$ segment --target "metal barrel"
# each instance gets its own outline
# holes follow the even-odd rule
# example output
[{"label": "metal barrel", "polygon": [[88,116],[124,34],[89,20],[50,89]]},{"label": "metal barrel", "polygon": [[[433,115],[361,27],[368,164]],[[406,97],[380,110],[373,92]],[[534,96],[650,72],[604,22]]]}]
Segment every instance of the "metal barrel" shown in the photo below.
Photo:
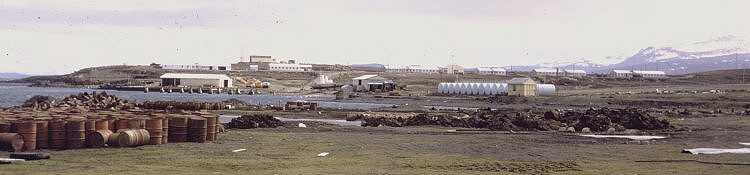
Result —
[{"label": "metal barrel", "polygon": [[150,137],[149,145],[157,145],[162,144],[162,140],[163,138],[162,134],[163,130],[163,126],[162,119],[160,118],[153,118],[146,120],[146,129],[149,133]]},{"label": "metal barrel", "polygon": [[0,133],[0,150],[19,152],[23,150],[24,143],[23,139],[21,135],[16,133]]},{"label": "metal barrel", "polygon": [[184,116],[177,115],[177,116],[170,117],[168,123],[168,127],[169,131],[168,132],[168,136],[169,142],[186,142],[188,133],[187,127],[188,121],[186,117]]},{"label": "metal barrel", "polygon": [[162,116],[162,144],[164,144],[168,143],[169,134],[169,118],[166,116]]},{"label": "metal barrel", "polygon": [[16,121],[18,122],[13,124],[15,124],[15,128],[18,134],[20,134],[23,138],[24,143],[23,150],[24,151],[32,151],[36,150],[37,145],[36,144],[37,129],[35,121],[25,120],[21,121]]},{"label": "metal barrel", "polygon": [[216,129],[217,121],[218,118],[214,116],[204,116],[207,122],[207,131],[206,140],[209,141],[216,141],[217,135]]},{"label": "metal barrel", "polygon": [[189,118],[188,123],[189,128],[188,129],[188,141],[191,142],[203,143],[206,142],[207,129],[207,121],[205,118],[201,117],[194,116]]},{"label": "metal barrel", "polygon": [[81,118],[70,118],[67,122],[65,126],[66,126],[66,147],[69,149],[74,149],[83,148],[85,145],[85,137],[86,133],[85,124],[85,119]]},{"label": "metal barrel", "polygon": [[87,119],[85,122],[85,131],[86,135],[87,135],[96,131],[96,120],[94,119]]},{"label": "metal barrel", "polygon": [[125,129],[129,129],[129,127],[130,119],[126,118],[120,118],[116,120],[115,125],[115,130],[113,131],[117,131]]},{"label": "metal barrel", "polygon": [[65,129],[66,121],[59,119],[54,119],[50,121],[49,122],[48,126],[49,142],[49,147],[53,149],[65,149],[66,140],[66,136]]},{"label": "metal barrel", "polygon": [[109,120],[107,119],[99,119],[95,121],[95,129],[96,131],[105,130],[109,130]]},{"label": "metal barrel", "polygon": [[92,148],[100,148],[105,146],[108,142],[110,137],[113,133],[112,131],[108,130],[98,130],[96,131],[91,133],[86,136],[87,145]]},{"label": "metal barrel", "polygon": [[11,129],[11,124],[5,121],[0,120],[0,133],[9,133]]},{"label": "metal barrel", "polygon": [[37,133],[36,138],[37,148],[40,149],[45,149],[49,148],[49,135],[48,126],[49,122],[47,121],[37,121],[36,124]]},{"label": "metal barrel", "polygon": [[148,144],[150,137],[149,132],[145,129],[132,129],[130,130],[124,130],[118,131],[119,135],[117,139],[118,139],[118,143],[120,146],[127,147],[131,147],[140,146]]},{"label": "metal barrel", "polygon": [[145,120],[140,118],[133,118],[129,120],[128,124],[128,128],[131,129],[144,129],[145,124]]},{"label": "metal barrel", "polygon": [[112,133],[107,140],[107,145],[113,147],[119,147],[119,137],[120,133],[114,132],[116,133]]}]

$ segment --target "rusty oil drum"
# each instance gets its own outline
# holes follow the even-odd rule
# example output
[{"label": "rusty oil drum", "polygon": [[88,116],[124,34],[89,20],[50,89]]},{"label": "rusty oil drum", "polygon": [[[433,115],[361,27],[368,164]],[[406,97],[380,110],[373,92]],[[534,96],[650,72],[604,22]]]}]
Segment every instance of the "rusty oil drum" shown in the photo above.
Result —
[{"label": "rusty oil drum", "polygon": [[45,149],[49,148],[49,135],[48,126],[49,122],[45,120],[41,120],[43,121],[38,121],[36,122],[37,132],[36,138],[37,148],[40,149]]},{"label": "rusty oil drum", "polygon": [[23,151],[32,151],[36,150],[37,144],[36,146],[37,140],[36,142],[37,131],[36,122],[32,120],[21,120],[23,121],[18,121],[15,123],[15,128],[18,134],[22,136],[24,142]]},{"label": "rusty oil drum", "polygon": [[85,119],[83,118],[70,118],[67,122],[65,126],[66,130],[65,129],[66,135],[66,148],[70,149],[74,149],[83,148],[85,145],[85,137],[86,133],[85,124]]},{"label": "rusty oil drum", "polygon": [[22,136],[16,133],[0,133],[0,150],[18,152],[22,151],[24,146],[24,142]]},{"label": "rusty oil drum", "polygon": [[188,129],[188,141],[191,142],[203,143],[206,142],[207,130],[207,121],[204,117],[193,116],[189,118],[188,123],[189,128]]},{"label": "rusty oil drum", "polygon": [[53,149],[64,149],[66,148],[65,143],[66,145],[66,136],[65,129],[66,121],[61,119],[54,119],[50,121],[49,122],[48,126],[49,142],[49,147]]},{"label": "rusty oil drum", "polygon": [[118,145],[122,147],[131,147],[140,146],[148,144],[150,140],[150,136],[148,131],[145,129],[127,129],[129,130],[124,130],[118,131],[118,135],[117,139],[118,141]]},{"label": "rusty oil drum", "polygon": [[148,144],[153,145],[157,145],[162,144],[162,140],[163,138],[162,134],[163,130],[163,126],[162,119],[160,118],[152,118],[147,120],[146,121],[146,129],[149,133],[150,137],[150,140]]},{"label": "rusty oil drum", "polygon": [[186,142],[187,140],[188,133],[187,126],[188,122],[187,117],[179,115],[171,117],[170,117],[168,121],[168,141],[171,142]]}]

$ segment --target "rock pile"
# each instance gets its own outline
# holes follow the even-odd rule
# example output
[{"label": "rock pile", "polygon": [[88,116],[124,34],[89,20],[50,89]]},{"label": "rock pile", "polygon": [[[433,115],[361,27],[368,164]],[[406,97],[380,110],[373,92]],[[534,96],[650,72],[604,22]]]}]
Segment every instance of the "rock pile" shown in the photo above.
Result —
[{"label": "rock pile", "polygon": [[242,129],[263,128],[273,128],[285,125],[284,123],[270,115],[262,114],[257,115],[244,115],[240,117],[232,119],[226,126],[227,128],[234,129]]},{"label": "rock pile", "polygon": [[99,93],[95,92],[89,93],[86,92],[82,93],[76,94],[65,97],[61,100],[58,100],[53,97],[45,96],[35,96],[24,102],[21,107],[39,110],[45,110],[53,108],[68,109],[95,109],[112,110],[129,109],[134,107],[134,105],[125,100],[113,95],[108,94],[104,92]]}]

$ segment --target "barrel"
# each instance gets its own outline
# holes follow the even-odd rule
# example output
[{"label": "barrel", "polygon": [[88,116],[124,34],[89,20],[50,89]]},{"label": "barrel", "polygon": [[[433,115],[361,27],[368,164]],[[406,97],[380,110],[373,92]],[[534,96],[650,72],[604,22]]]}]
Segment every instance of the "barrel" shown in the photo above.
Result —
[{"label": "barrel", "polygon": [[137,118],[132,118],[134,119],[130,119],[128,123],[128,128],[131,129],[144,129],[145,121],[143,119]]},{"label": "barrel", "polygon": [[115,125],[115,131],[123,130],[125,129],[129,129],[129,125],[130,119],[124,118],[120,118],[116,120]]},{"label": "barrel", "polygon": [[48,121],[38,121],[36,122],[37,134],[36,138],[37,148],[40,149],[45,149],[49,148],[49,136],[48,125]]},{"label": "barrel", "polygon": [[15,124],[16,126],[17,133],[20,134],[23,139],[24,142],[23,151],[32,151],[36,150],[37,145],[36,144],[37,131],[36,122],[32,121],[17,121],[19,122]]},{"label": "barrel", "polygon": [[111,131],[116,132],[117,129],[116,124],[117,118],[110,116],[109,115],[106,119],[108,123],[108,126]]},{"label": "barrel", "polygon": [[186,142],[188,133],[187,128],[187,124],[188,122],[186,117],[184,116],[177,116],[175,117],[171,117],[168,122],[168,127],[169,131],[168,132],[168,136],[169,142]]},{"label": "barrel", "polygon": [[206,140],[209,141],[215,141],[217,137],[216,136],[216,131],[217,117],[213,116],[204,116],[206,120],[207,125],[207,129]]},{"label": "barrel", "polygon": [[74,149],[83,148],[85,145],[85,137],[86,133],[85,123],[85,119],[75,118],[73,118],[68,120],[65,126],[66,126],[66,147],[69,149]]},{"label": "barrel", "polygon": [[99,119],[95,121],[95,129],[96,131],[105,130],[109,130],[109,120],[107,119]]},{"label": "barrel", "polygon": [[113,132],[107,129],[108,130],[98,130],[87,135],[86,138],[87,143],[88,147],[95,148],[100,148],[105,146],[108,142],[110,137],[113,133]]},{"label": "barrel", "polygon": [[88,119],[86,120],[85,121],[85,134],[87,135],[96,131],[96,120],[94,119]]},{"label": "barrel", "polygon": [[149,133],[150,137],[149,145],[157,145],[162,144],[162,140],[163,138],[162,134],[163,130],[163,126],[162,119],[160,118],[153,118],[146,120],[146,129]]},{"label": "barrel", "polygon": [[22,151],[24,146],[24,142],[22,136],[16,133],[0,133],[0,150],[18,152]]},{"label": "barrel", "polygon": [[0,133],[9,133],[11,129],[11,124],[7,122],[3,121],[0,121]]},{"label": "barrel", "polygon": [[65,129],[66,121],[60,119],[57,119],[49,121],[48,127],[49,139],[49,147],[53,149],[65,149],[66,140],[66,136]]},{"label": "barrel", "polygon": [[145,129],[131,129],[127,130],[124,130],[118,131],[119,135],[117,139],[118,139],[118,145],[125,147],[130,147],[141,146],[149,143],[150,137],[149,132]]},{"label": "barrel", "polygon": [[119,143],[119,137],[120,133],[112,133],[107,140],[107,145],[112,147],[116,147],[120,146]]},{"label": "barrel", "polygon": [[163,116],[162,119],[162,144],[164,144],[168,143],[169,129],[169,118],[165,116]]},{"label": "barrel", "polygon": [[199,117],[190,117],[188,121],[188,141],[191,142],[203,143],[206,142],[207,130],[207,121],[205,118]]}]

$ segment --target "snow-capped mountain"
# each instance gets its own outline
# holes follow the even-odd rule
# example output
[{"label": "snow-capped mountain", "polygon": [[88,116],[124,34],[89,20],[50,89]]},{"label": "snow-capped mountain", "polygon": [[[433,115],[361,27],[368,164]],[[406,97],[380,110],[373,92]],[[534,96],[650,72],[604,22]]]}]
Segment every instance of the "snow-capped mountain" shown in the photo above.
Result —
[{"label": "snow-capped mountain", "polygon": [[[750,52],[747,48],[750,44],[738,37],[730,35],[705,41],[695,42],[682,45],[662,47],[649,47],[642,49],[632,56],[617,64],[607,66],[607,69],[628,69],[659,70],[664,71],[670,74],[680,74],[715,70],[745,68],[749,67]],[[605,71],[601,69],[598,71]]]}]

